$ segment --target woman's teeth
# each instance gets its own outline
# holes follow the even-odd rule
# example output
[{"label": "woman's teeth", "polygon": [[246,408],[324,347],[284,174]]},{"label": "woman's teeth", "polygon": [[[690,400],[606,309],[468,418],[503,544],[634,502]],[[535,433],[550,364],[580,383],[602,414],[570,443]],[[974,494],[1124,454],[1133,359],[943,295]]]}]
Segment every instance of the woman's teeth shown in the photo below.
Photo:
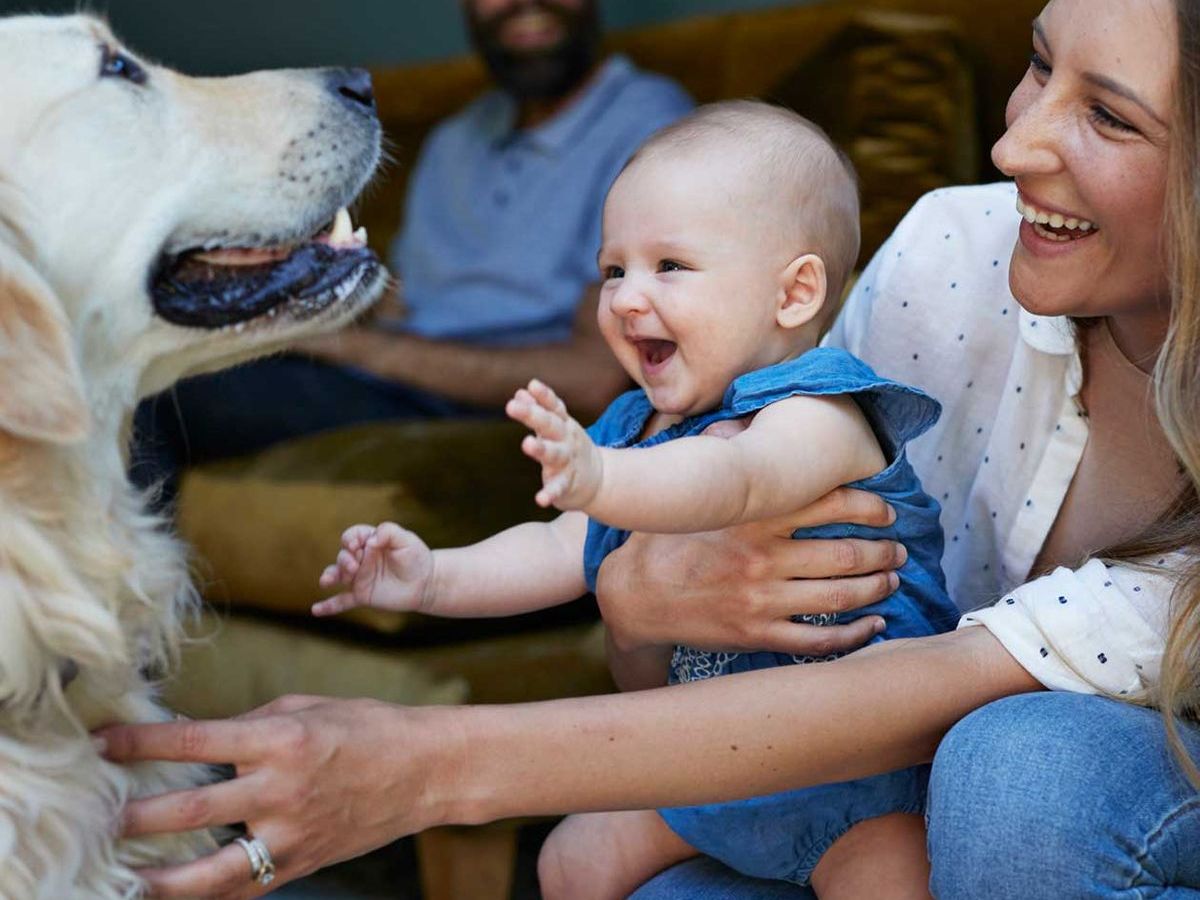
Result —
[{"label": "woman's teeth", "polygon": [[1077,239],[1098,230],[1092,221],[1071,217],[1065,217],[1059,213],[1048,213],[1038,209],[1018,196],[1016,200],[1016,209],[1041,237],[1056,241],[1068,241]]}]

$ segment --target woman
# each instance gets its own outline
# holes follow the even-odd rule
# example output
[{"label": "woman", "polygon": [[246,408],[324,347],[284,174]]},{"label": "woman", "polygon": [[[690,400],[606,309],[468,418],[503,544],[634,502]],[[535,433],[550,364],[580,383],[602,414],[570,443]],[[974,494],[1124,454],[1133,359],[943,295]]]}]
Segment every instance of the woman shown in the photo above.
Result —
[{"label": "woman", "polygon": [[[1200,3],[1195,0],[1053,0],[1035,23],[1032,65],[1010,101],[1007,132],[993,150],[995,162],[1016,184],[942,191],[921,202],[865,272],[833,337],[889,375],[926,387],[946,405],[944,425],[912,454],[914,466],[943,503],[950,591],[963,609],[1002,597],[949,635],[877,645],[829,664],[793,667],[626,695],[509,707],[404,710],[373,702],[287,698],[236,721],[112,729],[103,736],[113,759],[163,758],[237,763],[238,779],[196,791],[130,803],[125,830],[144,834],[245,820],[287,880],[433,824],[480,822],[512,815],[697,803],[867,775],[935,759],[928,816],[933,892],[940,897],[1195,896],[1200,887],[1200,730],[1096,691],[1195,716],[1199,705],[1200,583],[1195,554],[1200,453],[1196,395],[1200,382],[1200,170]],[[601,571],[600,592],[623,686],[660,684],[662,647],[678,641],[701,646],[792,646],[810,640],[779,617],[875,600],[886,576],[841,580],[831,589],[789,579],[833,572],[821,562],[831,546],[794,550],[786,536],[794,525],[830,520],[829,507],[848,502],[869,525],[887,516],[867,498],[841,495],[791,521],[690,538],[634,537]],[[206,860],[147,875],[158,896],[256,896],[243,846],[229,846]],[[807,896],[801,888],[755,883],[700,862],[669,871],[641,889],[644,897]],[[821,862],[835,867],[854,854],[854,845],[839,841]],[[865,572],[892,550],[837,544],[836,553],[874,554]],[[1098,548],[1122,563],[1082,562]],[[1019,194],[1024,218],[1018,232],[1010,205]],[[830,639],[852,644],[855,632],[837,632]]]}]

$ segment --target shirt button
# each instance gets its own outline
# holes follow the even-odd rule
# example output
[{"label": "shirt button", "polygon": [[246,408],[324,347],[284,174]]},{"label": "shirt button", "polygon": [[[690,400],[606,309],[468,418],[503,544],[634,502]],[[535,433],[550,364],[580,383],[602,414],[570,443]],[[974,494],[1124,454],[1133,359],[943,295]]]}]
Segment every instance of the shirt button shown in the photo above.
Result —
[{"label": "shirt button", "polygon": [[510,196],[508,192],[503,190],[496,190],[493,195],[493,201],[496,206],[500,208],[504,208],[510,203]]}]

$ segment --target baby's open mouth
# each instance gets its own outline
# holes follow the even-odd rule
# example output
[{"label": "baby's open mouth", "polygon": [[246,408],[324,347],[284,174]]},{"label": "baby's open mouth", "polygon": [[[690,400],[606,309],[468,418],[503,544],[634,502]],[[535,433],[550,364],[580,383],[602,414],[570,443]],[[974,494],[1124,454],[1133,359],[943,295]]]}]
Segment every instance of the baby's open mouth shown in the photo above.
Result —
[{"label": "baby's open mouth", "polygon": [[661,368],[675,353],[677,346],[675,342],[663,339],[655,339],[646,338],[634,340],[634,344],[637,348],[643,367],[648,371],[655,371]]}]

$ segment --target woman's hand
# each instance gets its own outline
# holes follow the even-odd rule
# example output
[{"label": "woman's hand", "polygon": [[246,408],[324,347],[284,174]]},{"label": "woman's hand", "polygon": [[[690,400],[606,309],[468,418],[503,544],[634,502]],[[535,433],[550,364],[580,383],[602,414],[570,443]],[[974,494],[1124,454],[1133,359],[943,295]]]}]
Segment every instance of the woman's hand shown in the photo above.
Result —
[{"label": "woman's hand", "polygon": [[[442,775],[452,775],[460,757],[455,729],[439,717],[436,728],[431,719],[448,711],[408,709],[368,700],[334,700],[316,697],[284,697],[235,720],[116,726],[97,732],[107,758],[120,763],[151,760],[233,763],[238,775],[232,780],[128,803],[122,823],[124,836],[171,833],[241,822],[267,846],[278,869],[273,887],[438,823],[438,804],[433,800]],[[175,867],[141,871],[154,897],[250,898],[266,892],[251,880],[247,855],[240,845],[232,844],[205,858]]]},{"label": "woman's hand", "polygon": [[882,540],[792,540],[791,533],[797,528],[836,523],[886,526],[894,520],[894,512],[877,494],[840,487],[808,507],[790,515],[715,532],[687,535],[636,534],[605,560],[599,572],[597,595],[613,648],[619,653],[644,653],[646,649],[681,644],[712,650],[765,650],[819,656],[855,649],[866,643],[883,624],[879,617],[867,617],[843,626],[815,626],[791,621],[792,615],[847,612],[882,600],[899,586],[896,572],[908,556],[901,544]]}]

